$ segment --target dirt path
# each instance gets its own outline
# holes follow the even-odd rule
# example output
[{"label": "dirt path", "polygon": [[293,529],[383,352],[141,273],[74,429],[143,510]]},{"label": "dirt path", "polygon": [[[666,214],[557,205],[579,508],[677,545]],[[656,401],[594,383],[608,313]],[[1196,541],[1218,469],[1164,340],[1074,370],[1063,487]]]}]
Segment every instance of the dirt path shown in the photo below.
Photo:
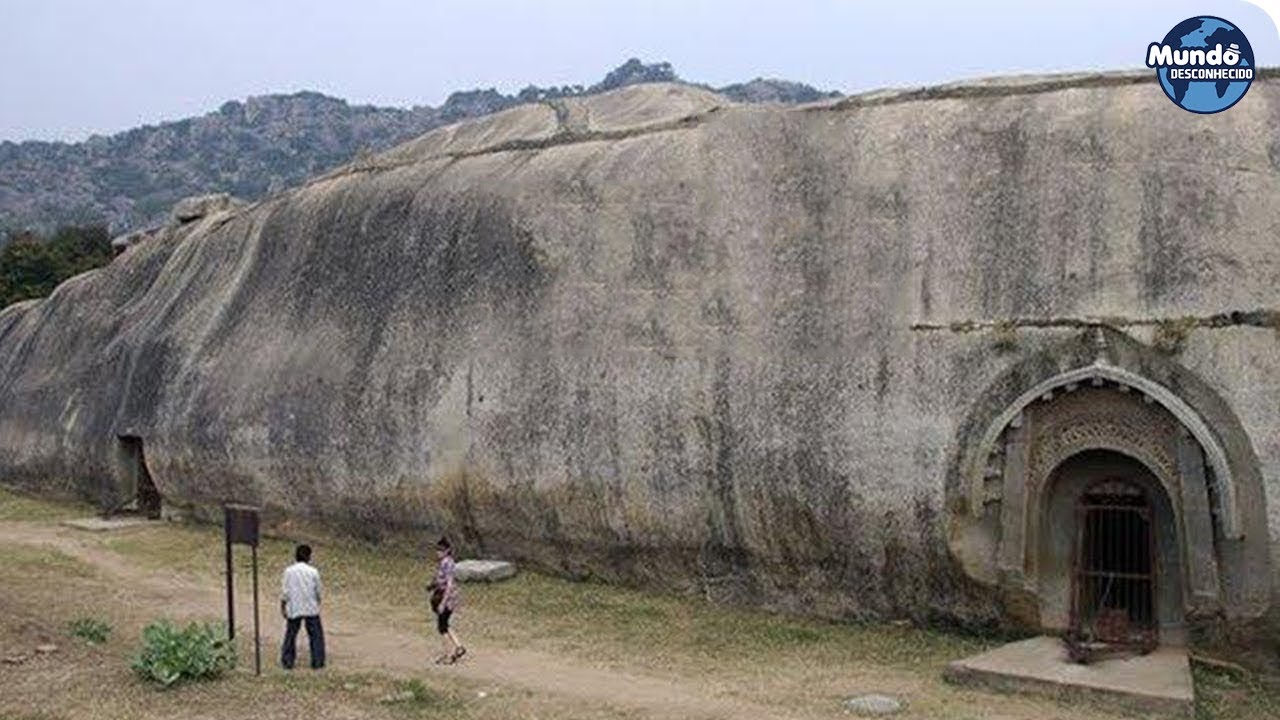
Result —
[{"label": "dirt path", "polygon": [[[697,718],[795,718],[796,713],[716,694],[707,684],[583,664],[565,656],[488,646],[476,650],[474,659],[455,666],[442,667],[429,664],[439,646],[423,632],[423,619],[405,615],[396,618],[355,604],[326,610],[333,664],[352,670],[389,670],[401,673],[450,673],[481,683],[529,689],[607,705],[646,716]],[[151,610],[158,615],[206,614],[226,601],[214,582],[199,582],[189,576],[153,571],[131,564],[128,558],[103,546],[112,533],[91,533],[48,523],[0,521],[0,545],[25,545],[53,548],[88,564],[112,580],[121,601]],[[263,665],[273,663],[279,637],[274,604],[268,600],[263,609]],[[274,583],[268,581],[262,595],[274,599]]]}]

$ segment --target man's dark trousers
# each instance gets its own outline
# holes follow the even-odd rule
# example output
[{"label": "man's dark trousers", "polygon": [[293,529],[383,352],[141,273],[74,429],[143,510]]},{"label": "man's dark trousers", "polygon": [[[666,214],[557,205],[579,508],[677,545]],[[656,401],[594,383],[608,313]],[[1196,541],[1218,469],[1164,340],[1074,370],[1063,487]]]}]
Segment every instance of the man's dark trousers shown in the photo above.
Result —
[{"label": "man's dark trousers", "polygon": [[311,667],[316,670],[325,666],[325,647],[322,624],[319,615],[287,619],[286,633],[283,642],[281,662],[286,669],[293,669],[296,658],[296,641],[300,625],[305,624],[309,645]]}]

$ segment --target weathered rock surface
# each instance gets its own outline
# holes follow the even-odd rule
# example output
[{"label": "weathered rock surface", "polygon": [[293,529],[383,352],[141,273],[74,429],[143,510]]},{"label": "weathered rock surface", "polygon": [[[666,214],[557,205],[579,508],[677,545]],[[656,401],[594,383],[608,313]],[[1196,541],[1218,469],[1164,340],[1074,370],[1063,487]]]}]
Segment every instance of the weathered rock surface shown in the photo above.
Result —
[{"label": "weathered rock surface", "polygon": [[[524,106],[444,129],[213,221],[170,226],[100,270],[67,281],[48,299],[0,311],[0,478],[51,492],[73,492],[111,504],[130,492],[117,465],[119,436],[142,438],[151,476],[169,503],[253,502],[370,536],[448,532],[470,553],[505,557],[572,575],[666,586],[814,615],[991,621],[1003,612],[997,597],[966,578],[948,550],[948,518],[961,501],[954,469],[976,413],[1000,384],[1020,361],[1080,343],[1082,318],[1113,318],[1108,349],[1152,366],[1164,361],[1148,346],[1154,320],[1226,313],[1233,321],[1191,332],[1175,360],[1232,408],[1267,483],[1261,543],[1280,532],[1280,384],[1275,330],[1230,313],[1277,307],[1276,207],[1280,207],[1280,87],[1263,78],[1232,111],[1207,117],[1176,111],[1147,74],[1018,79],[872,94],[805,108],[742,106],[691,88],[649,84],[594,98]],[[1047,321],[1015,332],[1011,343],[970,327],[1012,317]]]},{"label": "weathered rock surface", "polygon": [[215,193],[184,198],[176,203],[172,211],[172,219],[178,223],[184,223],[199,219],[219,212],[223,212],[242,207],[245,203],[225,193]]},{"label": "weathered rock surface", "polygon": [[149,231],[135,231],[114,237],[111,241],[111,245],[114,252],[118,255],[142,241],[147,235]]},{"label": "weathered rock surface", "polygon": [[516,568],[514,564],[506,561],[488,560],[464,560],[455,564],[456,580],[463,582],[497,582],[514,577],[516,573]]}]

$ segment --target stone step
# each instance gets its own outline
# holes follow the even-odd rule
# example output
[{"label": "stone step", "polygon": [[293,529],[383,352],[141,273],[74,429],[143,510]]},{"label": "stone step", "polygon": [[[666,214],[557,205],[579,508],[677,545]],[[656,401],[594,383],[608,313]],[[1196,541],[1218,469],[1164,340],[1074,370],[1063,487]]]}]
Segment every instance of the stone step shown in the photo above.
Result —
[{"label": "stone step", "polygon": [[1059,638],[1043,636],[1005,645],[984,653],[950,663],[944,671],[944,678],[953,683],[1005,692],[1019,692],[1053,697],[1067,701],[1094,700],[1113,707],[1118,705],[1130,710],[1162,717],[1192,718],[1194,714],[1194,690],[1186,648],[1164,645],[1145,656],[1110,659],[1086,665],[1069,662],[1065,647]]}]

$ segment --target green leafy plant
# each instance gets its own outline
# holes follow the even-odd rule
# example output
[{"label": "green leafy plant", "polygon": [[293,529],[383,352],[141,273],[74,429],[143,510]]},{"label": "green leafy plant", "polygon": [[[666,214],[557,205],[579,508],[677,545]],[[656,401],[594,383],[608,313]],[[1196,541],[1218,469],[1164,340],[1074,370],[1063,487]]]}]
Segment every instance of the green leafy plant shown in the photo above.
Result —
[{"label": "green leafy plant", "polygon": [[1016,349],[1018,342],[1016,321],[1005,319],[997,322],[991,329],[991,334],[993,347],[999,352],[1009,352]]},{"label": "green leafy plant", "polygon": [[1181,352],[1187,340],[1198,325],[1194,317],[1185,317],[1183,318],[1160,320],[1156,325],[1152,343],[1155,348],[1167,354],[1176,354]]},{"label": "green leafy plant", "polygon": [[72,636],[80,638],[91,644],[102,644],[107,642],[112,629],[109,623],[93,618],[83,617],[72,621],[69,625],[69,632]]},{"label": "green leafy plant", "polygon": [[165,620],[149,624],[142,632],[143,647],[131,666],[142,678],[168,687],[185,680],[215,679],[236,666],[236,656],[234,646],[225,631],[207,623],[192,623],[182,630]]}]

